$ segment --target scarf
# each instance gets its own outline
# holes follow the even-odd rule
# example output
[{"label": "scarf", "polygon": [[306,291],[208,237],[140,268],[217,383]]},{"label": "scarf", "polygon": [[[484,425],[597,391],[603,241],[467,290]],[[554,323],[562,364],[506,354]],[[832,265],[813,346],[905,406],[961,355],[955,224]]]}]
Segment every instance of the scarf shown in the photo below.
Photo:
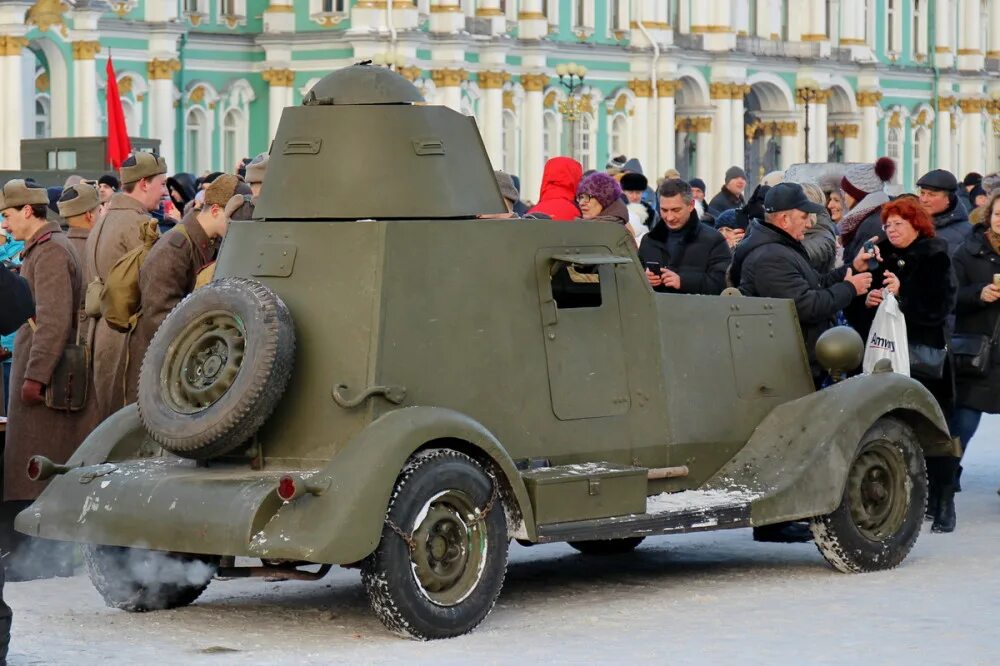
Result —
[{"label": "scarf", "polygon": [[995,232],[992,227],[987,230],[985,234],[987,242],[989,243],[995,253],[1000,254],[1000,233]]},{"label": "scarf", "polygon": [[842,218],[838,224],[839,233],[845,240],[845,246],[849,243],[860,224],[872,213],[889,201],[888,195],[881,191],[871,193],[859,202],[847,213]]}]

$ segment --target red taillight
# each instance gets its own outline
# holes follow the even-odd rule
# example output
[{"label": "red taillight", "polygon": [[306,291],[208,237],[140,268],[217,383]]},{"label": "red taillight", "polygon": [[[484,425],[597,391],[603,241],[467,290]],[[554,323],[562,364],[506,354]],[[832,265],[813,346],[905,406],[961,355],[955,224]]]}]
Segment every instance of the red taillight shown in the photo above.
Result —
[{"label": "red taillight", "polygon": [[40,462],[36,457],[33,457],[28,461],[27,472],[28,480],[35,481],[39,480],[42,471]]},{"label": "red taillight", "polygon": [[290,476],[283,476],[279,481],[277,492],[279,498],[286,502],[291,501],[296,496],[296,486],[294,478]]}]

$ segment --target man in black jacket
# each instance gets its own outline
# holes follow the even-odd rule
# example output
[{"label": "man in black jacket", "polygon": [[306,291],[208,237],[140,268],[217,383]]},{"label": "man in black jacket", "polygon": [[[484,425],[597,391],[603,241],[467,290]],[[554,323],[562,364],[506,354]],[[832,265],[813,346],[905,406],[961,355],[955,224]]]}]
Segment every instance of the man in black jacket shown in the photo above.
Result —
[{"label": "man in black jacket", "polygon": [[739,208],[745,205],[744,191],[747,183],[747,177],[743,169],[737,166],[732,166],[725,173],[723,188],[712,199],[708,206],[708,212],[715,220],[725,211],[730,209]]},{"label": "man in black jacket", "polygon": [[822,275],[813,268],[801,243],[810,220],[809,214],[823,212],[823,206],[810,202],[799,184],[786,182],[773,187],[765,197],[765,222],[753,222],[745,240],[737,246],[730,272],[730,280],[746,296],[789,298],[794,300],[814,379],[819,388],[824,373],[815,360],[815,344],[820,335],[832,326],[836,313],[844,308],[857,296],[867,293],[872,280],[871,274],[866,272],[869,255],[864,250],[852,261],[858,275],[847,265]]},{"label": "man in black jacket", "polygon": [[[28,282],[5,267],[0,267],[0,301],[3,305],[0,309],[0,334],[6,335],[15,331],[30,317],[34,315],[34,306]],[[6,663],[12,619],[12,612],[8,605],[3,601],[2,594],[4,582],[4,567],[0,565],[0,664]]]},{"label": "man in black jacket", "polygon": [[654,290],[661,292],[718,295],[725,287],[725,276],[731,257],[728,245],[722,235],[714,229],[700,222],[695,210],[693,193],[687,182],[677,179],[663,181],[658,190],[660,220],[652,230],[642,238],[638,254],[646,270],[646,276]]}]

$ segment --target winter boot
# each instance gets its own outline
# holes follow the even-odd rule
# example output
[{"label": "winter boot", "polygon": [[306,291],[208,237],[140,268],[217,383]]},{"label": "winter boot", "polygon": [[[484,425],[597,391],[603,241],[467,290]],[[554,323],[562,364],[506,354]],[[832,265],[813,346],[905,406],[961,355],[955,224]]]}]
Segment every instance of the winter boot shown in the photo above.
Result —
[{"label": "winter boot", "polygon": [[940,489],[940,495],[937,509],[931,529],[932,532],[941,533],[948,533],[953,532],[956,526],[956,513],[954,499],[954,494],[955,490],[953,485],[945,486]]},{"label": "winter boot", "polygon": [[957,493],[963,492],[962,491],[960,480],[962,474],[963,468],[961,465],[958,465],[956,471],[954,485],[954,492]]}]

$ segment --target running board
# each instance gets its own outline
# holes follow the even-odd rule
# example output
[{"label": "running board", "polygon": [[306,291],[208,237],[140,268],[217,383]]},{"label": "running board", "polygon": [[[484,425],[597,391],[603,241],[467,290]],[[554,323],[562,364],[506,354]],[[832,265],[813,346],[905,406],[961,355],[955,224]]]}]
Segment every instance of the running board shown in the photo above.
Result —
[{"label": "running board", "polygon": [[747,527],[751,527],[751,502],[757,497],[746,492],[706,491],[691,490],[677,493],[665,493],[647,498],[646,513],[580,521],[545,524],[537,526],[538,543],[619,539],[628,537],[660,535]]}]

